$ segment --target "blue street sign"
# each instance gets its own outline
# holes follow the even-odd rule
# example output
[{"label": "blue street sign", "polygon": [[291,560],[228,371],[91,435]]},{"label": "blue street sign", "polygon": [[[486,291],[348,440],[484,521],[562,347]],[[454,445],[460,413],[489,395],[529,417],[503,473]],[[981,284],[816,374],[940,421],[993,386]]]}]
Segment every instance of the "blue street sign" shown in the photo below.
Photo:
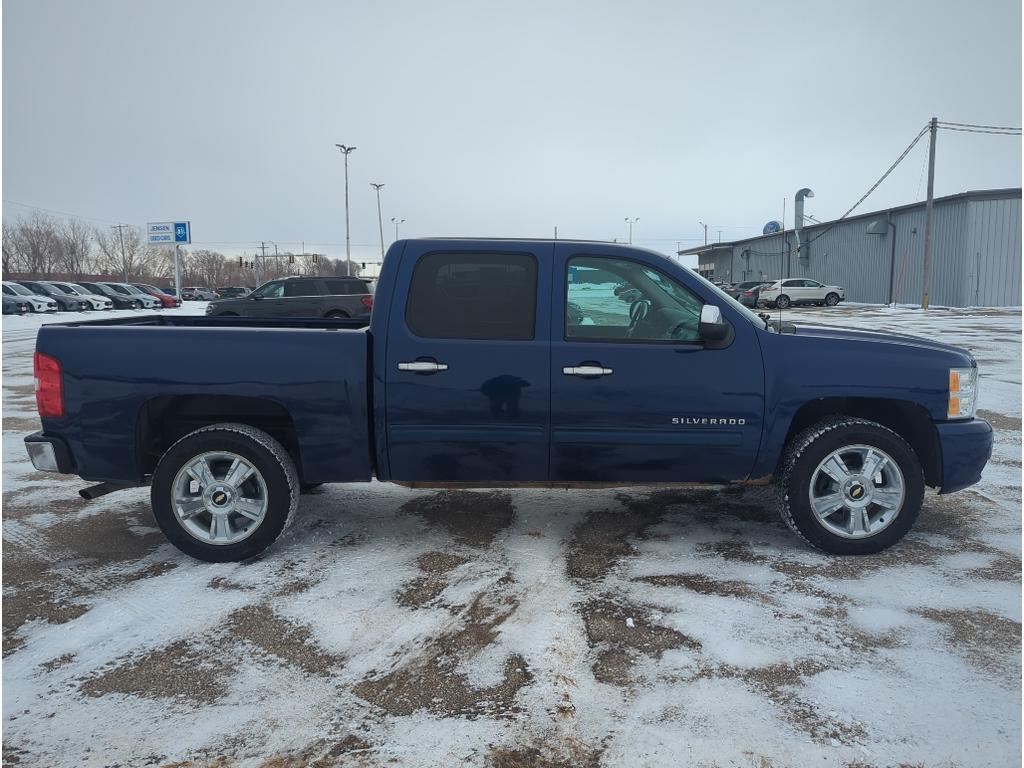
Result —
[{"label": "blue street sign", "polygon": [[175,239],[175,243],[190,243],[189,222],[176,222],[174,225]]}]

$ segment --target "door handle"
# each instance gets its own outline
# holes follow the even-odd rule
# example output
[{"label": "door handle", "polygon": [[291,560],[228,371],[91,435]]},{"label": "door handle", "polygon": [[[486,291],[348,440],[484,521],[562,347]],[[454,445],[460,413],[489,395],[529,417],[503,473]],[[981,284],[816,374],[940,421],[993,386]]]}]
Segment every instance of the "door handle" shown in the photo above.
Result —
[{"label": "door handle", "polygon": [[587,377],[594,377],[610,375],[613,373],[613,369],[604,367],[599,365],[581,365],[579,366],[567,366],[562,369],[564,375]]},{"label": "door handle", "polygon": [[428,361],[418,360],[411,362],[398,362],[398,369],[401,371],[409,371],[419,373],[433,373],[448,370],[448,365],[443,363],[439,363],[435,361]]}]

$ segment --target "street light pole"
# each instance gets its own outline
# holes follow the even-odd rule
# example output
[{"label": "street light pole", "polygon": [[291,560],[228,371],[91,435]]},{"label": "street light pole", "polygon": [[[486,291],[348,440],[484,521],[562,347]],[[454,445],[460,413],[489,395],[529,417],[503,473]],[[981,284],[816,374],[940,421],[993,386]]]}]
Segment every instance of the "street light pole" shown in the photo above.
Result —
[{"label": "street light pole", "polygon": [[371,183],[371,186],[376,190],[380,236],[381,252],[381,258],[384,259],[384,244],[383,237],[382,218],[380,194],[380,189],[386,185],[383,183]]},{"label": "street light pole", "polygon": [[626,217],[625,221],[629,226],[629,233],[628,244],[632,244],[633,225],[639,221],[639,217],[632,218]]},{"label": "street light pole", "polygon": [[704,245],[706,246],[708,243],[708,225],[701,221],[697,222],[703,227],[704,235]]},{"label": "street light pole", "polygon": [[355,151],[356,147],[337,144],[335,145],[344,156],[345,172],[345,216],[346,238],[346,275],[348,276],[350,272],[350,265],[351,261],[350,254],[350,238],[349,215],[349,191],[348,168],[348,156],[351,152]]},{"label": "street light pole", "polygon": [[405,222],[405,218],[401,219],[393,217],[392,216],[391,221],[395,227],[395,240],[397,241],[399,237],[399,225]]}]

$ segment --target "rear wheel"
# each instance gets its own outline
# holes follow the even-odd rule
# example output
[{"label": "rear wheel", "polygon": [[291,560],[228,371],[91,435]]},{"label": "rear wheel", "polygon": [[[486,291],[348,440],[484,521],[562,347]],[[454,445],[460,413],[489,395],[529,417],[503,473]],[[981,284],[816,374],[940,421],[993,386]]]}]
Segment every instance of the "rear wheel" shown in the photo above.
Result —
[{"label": "rear wheel", "polygon": [[791,529],[815,547],[833,554],[869,554],[879,552],[898,542],[911,528],[920,512],[924,491],[924,478],[920,463],[912,448],[897,434],[877,423],[857,418],[838,416],[821,421],[798,435],[786,450],[777,486],[781,518]]},{"label": "rear wheel", "polygon": [[779,309],[784,309],[790,307],[791,301],[789,297],[785,295],[781,295],[775,300],[775,304]]},{"label": "rear wheel", "polygon": [[151,499],[154,515],[161,530],[178,549],[194,558],[210,562],[240,561],[256,556],[269,547],[288,526],[297,507],[300,484],[294,463],[283,447],[267,433],[244,424],[222,423],[196,430],[172,445],[159,461],[152,480]]},{"label": "rear wheel", "polygon": [[837,293],[831,292],[826,296],[825,303],[828,306],[836,306],[839,302],[839,297]]},{"label": "rear wheel", "polygon": [[337,319],[342,318],[349,318],[348,314],[342,311],[336,310],[327,313],[325,316],[327,318]]}]

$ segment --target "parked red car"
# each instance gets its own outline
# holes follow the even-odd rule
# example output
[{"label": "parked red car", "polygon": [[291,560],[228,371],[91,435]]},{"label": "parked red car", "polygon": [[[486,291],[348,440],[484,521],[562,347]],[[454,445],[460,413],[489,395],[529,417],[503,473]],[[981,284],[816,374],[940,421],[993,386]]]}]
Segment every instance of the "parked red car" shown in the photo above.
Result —
[{"label": "parked red car", "polygon": [[146,293],[157,298],[161,301],[163,308],[172,308],[181,306],[181,301],[177,297],[169,295],[154,286],[146,284],[132,284],[133,286]]}]

